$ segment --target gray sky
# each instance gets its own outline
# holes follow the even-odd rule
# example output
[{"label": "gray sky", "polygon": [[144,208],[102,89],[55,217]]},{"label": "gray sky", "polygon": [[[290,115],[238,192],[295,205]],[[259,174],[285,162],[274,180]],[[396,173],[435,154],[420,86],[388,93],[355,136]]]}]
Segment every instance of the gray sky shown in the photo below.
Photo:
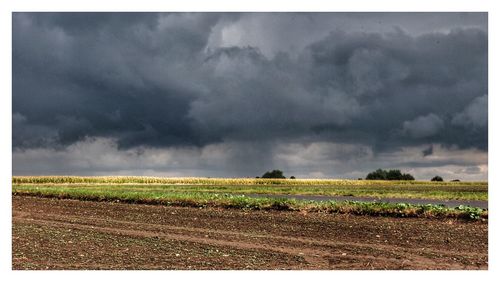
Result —
[{"label": "gray sky", "polygon": [[271,169],[283,169],[285,174],[305,178],[359,178],[378,168],[398,168],[413,174],[418,179],[430,179],[433,175],[468,180],[488,179],[487,13],[178,13],[166,14],[144,13],[13,13],[13,175],[62,174],[93,175],[135,175],[253,177]]}]

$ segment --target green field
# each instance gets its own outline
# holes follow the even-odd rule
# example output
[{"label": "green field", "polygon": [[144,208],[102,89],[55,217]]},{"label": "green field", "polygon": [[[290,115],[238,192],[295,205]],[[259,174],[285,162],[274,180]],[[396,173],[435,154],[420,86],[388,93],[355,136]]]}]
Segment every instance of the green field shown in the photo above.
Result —
[{"label": "green field", "polygon": [[357,180],[315,180],[267,179],[232,178],[223,179],[219,178],[166,178],[144,177],[13,177],[13,188],[26,190],[36,186],[43,190],[52,187],[59,189],[86,189],[98,191],[117,190],[133,193],[137,192],[146,193],[219,193],[242,194],[271,194],[340,196],[392,198],[430,199],[461,200],[488,200],[488,182],[441,182],[419,181],[379,181]]},{"label": "green field", "polygon": [[12,191],[14,195],[21,195],[99,201],[107,201],[199,207],[209,207],[286,210],[317,211],[335,213],[348,213],[364,215],[374,215],[408,217],[445,217],[475,219],[487,218],[487,211],[477,208],[462,206],[458,208],[448,208],[436,205],[420,205],[377,203],[368,203],[348,201],[331,201],[319,202],[289,199],[259,198],[246,197],[240,194],[279,194],[302,195],[361,196],[411,198],[473,200],[487,200],[487,182],[448,182],[388,181],[311,180],[243,179],[181,178],[110,177],[14,177]]}]

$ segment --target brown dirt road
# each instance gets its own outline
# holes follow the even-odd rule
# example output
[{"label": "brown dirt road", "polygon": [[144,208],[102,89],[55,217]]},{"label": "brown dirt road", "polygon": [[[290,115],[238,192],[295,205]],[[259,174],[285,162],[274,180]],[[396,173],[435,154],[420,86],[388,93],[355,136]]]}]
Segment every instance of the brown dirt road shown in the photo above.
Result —
[{"label": "brown dirt road", "polygon": [[269,211],[250,211],[207,208],[203,209],[100,202],[90,202],[13,196],[12,269],[488,269],[488,225],[484,222],[470,222],[416,218],[393,218],[313,213]]}]

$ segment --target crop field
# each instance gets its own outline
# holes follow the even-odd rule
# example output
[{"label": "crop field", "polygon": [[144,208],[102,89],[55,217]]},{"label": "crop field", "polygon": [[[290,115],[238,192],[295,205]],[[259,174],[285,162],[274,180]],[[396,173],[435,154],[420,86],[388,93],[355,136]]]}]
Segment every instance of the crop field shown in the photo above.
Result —
[{"label": "crop field", "polygon": [[18,189],[30,189],[30,187],[68,187],[79,189],[116,190],[146,192],[205,192],[243,194],[279,194],[304,195],[353,196],[411,198],[461,200],[487,200],[488,192],[488,182],[441,182],[419,181],[342,180],[326,179],[260,179],[238,178],[170,178],[148,177],[86,177],[44,176],[42,177],[13,177],[13,186]]},{"label": "crop field", "polygon": [[[487,242],[488,210],[462,205],[453,208],[434,204],[421,204],[350,201],[314,201],[269,197],[265,195],[305,195],[360,196],[364,197],[487,201],[488,186],[487,182],[439,182],[405,181],[251,179],[122,177],[82,177],[46,176],[42,177],[13,177],[13,268],[18,269],[487,269]],[[263,197],[253,198],[246,194],[259,194]]]},{"label": "crop field", "polygon": [[13,184],[71,184],[103,184],[107,183],[112,184],[180,184],[203,185],[267,185],[274,184],[300,186],[327,185],[340,186],[344,185],[353,186],[390,186],[394,185],[409,186],[427,186],[431,185],[436,187],[449,186],[487,186],[487,182],[441,182],[419,181],[396,181],[374,180],[359,180],[337,179],[277,179],[255,178],[215,178],[185,177],[181,178],[165,177],[129,176],[14,176],[12,180]]}]

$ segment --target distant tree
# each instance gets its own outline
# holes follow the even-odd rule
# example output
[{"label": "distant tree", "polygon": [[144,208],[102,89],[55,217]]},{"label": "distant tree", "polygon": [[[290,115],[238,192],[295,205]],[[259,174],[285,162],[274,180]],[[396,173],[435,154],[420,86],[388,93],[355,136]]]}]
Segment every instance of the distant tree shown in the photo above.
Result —
[{"label": "distant tree", "polygon": [[400,170],[389,170],[386,174],[387,180],[401,180],[403,179],[403,175]]},{"label": "distant tree", "polygon": [[261,178],[279,178],[283,179],[286,178],[281,170],[274,170],[270,172],[269,171],[263,174]]},{"label": "distant tree", "polygon": [[296,179],[296,177],[295,176],[291,176],[290,179]]},{"label": "distant tree", "polygon": [[358,180],[363,180],[363,178],[358,178]]},{"label": "distant tree", "polygon": [[258,176],[255,177],[256,179],[261,177]]},{"label": "distant tree", "polygon": [[366,177],[367,180],[415,180],[413,176],[409,174],[404,174],[399,170],[395,170],[395,169],[387,171],[381,169],[377,169],[376,171],[369,173]]},{"label": "distant tree", "polygon": [[386,171],[381,169],[377,169],[376,171],[369,173],[366,177],[367,180],[386,180],[387,178],[387,173]]},{"label": "distant tree", "polygon": [[433,181],[442,182],[443,180],[444,179],[440,176],[435,176],[430,180]]},{"label": "distant tree", "polygon": [[460,180],[458,179],[453,179],[455,180],[451,180],[451,182],[460,182]]},{"label": "distant tree", "polygon": [[410,174],[403,174],[402,177],[401,181],[402,180],[415,180],[415,178]]}]

